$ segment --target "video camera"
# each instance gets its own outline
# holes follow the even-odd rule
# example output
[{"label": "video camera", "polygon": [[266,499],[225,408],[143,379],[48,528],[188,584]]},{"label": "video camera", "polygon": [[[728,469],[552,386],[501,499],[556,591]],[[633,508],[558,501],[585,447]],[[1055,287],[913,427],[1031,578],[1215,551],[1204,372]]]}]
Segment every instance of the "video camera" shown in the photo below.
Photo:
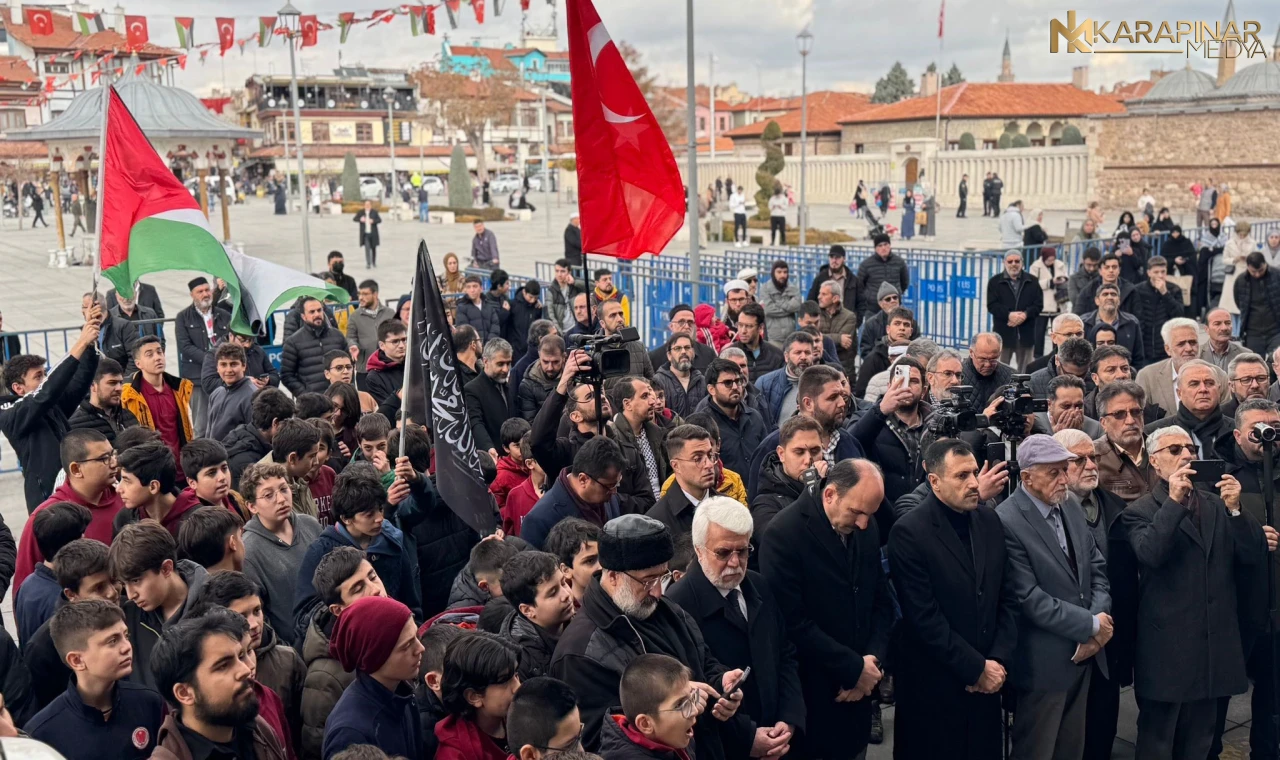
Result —
[{"label": "video camera", "polygon": [[1026,436],[1026,424],[1025,419],[1028,415],[1048,411],[1048,399],[1035,399],[1029,387],[1031,375],[1021,374],[1012,376],[1013,384],[1005,389],[1002,395],[1003,402],[997,408],[995,413],[990,418],[990,426],[998,429],[1003,437],[1007,439],[1020,440]]},{"label": "video camera", "polygon": [[1248,437],[1251,442],[1260,444],[1263,443],[1274,443],[1280,436],[1280,428],[1262,422],[1258,422],[1249,430]]},{"label": "video camera", "polygon": [[586,351],[590,360],[589,364],[580,368],[576,376],[577,381],[584,384],[601,385],[606,378],[620,377],[630,374],[631,364],[630,353],[623,345],[640,340],[637,328],[624,326],[619,333],[611,336],[595,335],[575,335],[567,337],[566,341],[572,349],[580,349]]},{"label": "video camera", "polygon": [[928,432],[932,434],[934,440],[944,438],[954,438],[963,432],[970,432],[989,425],[986,417],[973,411],[973,400],[974,386],[958,385],[950,388],[950,397],[938,402],[928,420]]}]

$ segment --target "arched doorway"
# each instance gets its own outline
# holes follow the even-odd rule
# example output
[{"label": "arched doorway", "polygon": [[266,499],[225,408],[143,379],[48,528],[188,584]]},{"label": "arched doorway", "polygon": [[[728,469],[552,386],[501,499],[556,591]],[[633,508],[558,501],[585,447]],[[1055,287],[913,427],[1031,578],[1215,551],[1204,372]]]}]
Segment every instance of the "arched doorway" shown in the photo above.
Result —
[{"label": "arched doorway", "polygon": [[905,186],[907,191],[910,191],[916,183],[918,178],[919,165],[918,158],[911,157],[906,160],[905,167]]}]

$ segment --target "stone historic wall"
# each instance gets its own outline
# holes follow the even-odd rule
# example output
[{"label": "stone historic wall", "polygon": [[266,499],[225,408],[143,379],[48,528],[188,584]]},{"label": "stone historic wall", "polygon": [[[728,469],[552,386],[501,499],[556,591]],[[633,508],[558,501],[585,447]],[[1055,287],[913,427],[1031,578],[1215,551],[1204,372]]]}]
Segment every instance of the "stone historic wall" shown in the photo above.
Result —
[{"label": "stone historic wall", "polygon": [[[943,119],[941,125],[942,137],[946,143],[957,142],[963,133],[968,132],[974,136],[976,149],[981,150],[984,140],[998,140],[1010,121],[1017,124],[1020,132],[1026,133],[1030,136],[1040,135],[1049,143],[1050,138],[1059,136],[1063,127],[1072,120],[1050,117],[1034,117],[1019,119]],[[935,125],[932,119],[884,123],[859,123],[843,125],[841,138],[842,152],[854,154],[856,145],[862,144],[864,154],[887,151],[889,141],[913,137],[932,138],[935,133]],[[1076,119],[1077,126],[1084,132],[1084,123]]]},{"label": "stone historic wall", "polygon": [[1092,196],[1109,208],[1132,208],[1145,186],[1160,203],[1185,212],[1194,209],[1189,187],[1195,180],[1230,183],[1235,216],[1280,217],[1280,106],[1256,110],[1207,113],[1141,114],[1091,120],[1091,167],[1095,168]]}]

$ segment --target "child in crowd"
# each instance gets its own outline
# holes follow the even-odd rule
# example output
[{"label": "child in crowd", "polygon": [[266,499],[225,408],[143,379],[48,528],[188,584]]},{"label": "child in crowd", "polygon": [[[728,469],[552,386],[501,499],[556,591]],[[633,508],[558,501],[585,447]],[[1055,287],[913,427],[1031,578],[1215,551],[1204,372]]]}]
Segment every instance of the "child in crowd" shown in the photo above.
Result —
[{"label": "child in crowd", "polygon": [[[205,581],[207,574],[204,568],[193,562],[177,559],[177,546],[172,535],[160,525],[150,520],[124,526],[109,548],[108,557],[109,570],[113,579],[124,586],[128,599],[123,605],[129,636],[134,648],[134,671],[145,685],[154,689],[156,685],[150,663],[152,653],[162,633],[182,620],[188,605]],[[160,453],[167,453],[167,449],[158,446]]]},{"label": "child in crowd", "polygon": [[239,516],[243,522],[247,517],[243,499],[231,487],[232,478],[226,449],[219,441],[207,438],[198,438],[185,445],[182,450],[180,463],[189,488],[203,505],[224,507]]},{"label": "child in crowd", "polygon": [[411,758],[423,758],[422,729],[411,685],[417,680],[424,648],[417,638],[417,628],[410,608],[395,600],[383,597],[368,597],[355,602],[340,615],[334,628],[330,648],[344,669],[355,672],[355,678],[326,718],[322,755],[325,760],[354,744],[372,744],[390,755]]},{"label": "child in crowd", "polygon": [[446,647],[441,697],[449,716],[436,725],[436,735],[439,741],[436,760],[506,760],[508,755],[505,724],[507,712],[520,683],[518,672],[519,652],[514,645],[497,636],[475,631],[458,639]]},{"label": "child in crowd", "polygon": [[566,518],[557,523],[548,534],[544,547],[547,552],[557,556],[567,577],[575,608],[581,608],[583,596],[593,576],[600,569],[598,544],[601,534],[600,527],[579,518]]},{"label": "child in crowd", "polygon": [[674,553],[669,563],[669,567],[671,571],[671,577],[663,584],[663,591],[684,577],[688,568],[696,558],[691,533],[682,533],[674,537],[673,543]]},{"label": "child in crowd", "polygon": [[316,428],[320,435],[320,441],[317,456],[317,463],[322,467],[327,466],[336,473],[344,469],[348,460],[342,456],[337,447],[336,435],[332,423],[323,418],[312,418],[307,421]]},{"label": "child in crowd", "polygon": [[220,506],[203,506],[191,512],[179,530],[178,541],[179,557],[193,561],[212,573],[223,571],[239,571],[243,568],[245,553],[243,538],[243,522],[238,514]]},{"label": "child in crowd", "polygon": [[69,760],[98,760],[106,754],[124,760],[141,760],[151,756],[164,715],[164,705],[159,695],[151,689],[128,680],[134,669],[133,650],[122,610],[115,603],[99,600],[87,600],[64,605],[51,620],[51,635],[58,653],[74,675],[62,694],[26,724],[25,730],[31,737],[47,744]]},{"label": "child in crowd", "polygon": [[503,532],[507,535],[519,536],[523,519],[532,509],[545,492],[547,484],[547,475],[532,455],[530,434],[526,433],[519,442],[522,463],[528,475],[507,494],[505,506],[501,508]]},{"label": "child in crowd", "polygon": [[508,741],[512,756],[518,760],[539,760],[564,757],[563,753],[581,750],[581,737],[584,729],[573,690],[564,682],[548,677],[538,677],[523,682],[512,701],[507,714],[506,725]]},{"label": "child in crowd", "polygon": [[502,569],[506,562],[519,551],[517,546],[498,537],[478,542],[471,550],[469,562],[459,573],[451,588],[448,609],[456,609],[467,607],[484,606],[492,597],[502,597],[501,577]]},{"label": "child in crowd", "polygon": [[[15,591],[14,612],[19,632],[19,640],[25,643],[43,623],[52,617],[62,597],[51,559],[36,564],[34,570]],[[31,529],[40,552],[44,557],[53,558],[64,546],[82,537],[92,520],[92,513],[86,507],[70,502],[61,502],[42,509],[31,517]]]},{"label": "child in crowd", "polygon": [[469,633],[456,625],[434,621],[419,638],[424,648],[415,694],[421,722],[425,752],[424,757],[435,757],[438,741],[435,735],[435,727],[447,714],[441,700],[441,682],[443,677],[444,657],[447,646],[456,639]]},{"label": "child in crowd", "polygon": [[392,471],[392,461],[388,451],[388,442],[392,426],[387,418],[379,412],[362,415],[356,425],[355,430],[359,443],[359,456],[361,460],[372,464],[382,477]]},{"label": "child in crowd", "polygon": [[289,419],[280,421],[272,442],[271,458],[262,460],[281,464],[285,467],[292,492],[294,511],[314,517],[324,526],[331,522],[332,480],[328,482],[327,501],[322,512],[312,481],[320,480],[323,487],[323,468],[317,462],[320,437],[314,426],[301,419]]},{"label": "child in crowd", "polygon": [[500,427],[500,436],[501,454],[496,464],[497,476],[489,487],[489,491],[495,498],[499,510],[504,510],[509,494],[529,478],[529,471],[525,465],[520,443],[524,436],[530,433],[531,427],[529,422],[520,417],[514,417],[504,421]]},{"label": "child in crowd", "polygon": [[504,564],[501,577],[502,590],[510,612],[500,626],[500,635],[521,649],[519,673],[522,680],[546,674],[556,643],[576,611],[558,557],[549,553],[531,550],[518,553]]},{"label": "child in crowd", "polygon": [[256,656],[255,689],[264,708],[262,714],[277,732],[289,758],[293,758],[296,738],[301,728],[300,705],[307,667],[293,648],[280,643],[276,633],[265,619],[261,590],[255,582],[239,571],[225,571],[212,574],[193,600],[189,614],[194,617],[203,615],[213,608],[225,608],[242,616],[248,625],[251,646]]},{"label": "child in crowd", "polygon": [[178,491],[176,487],[178,474],[175,459],[169,448],[162,443],[150,442],[120,451],[117,458],[120,476],[117,488],[125,508],[118,513],[113,522],[114,533],[118,536],[123,528],[144,518],[155,520],[176,539],[182,522],[200,503],[194,492],[188,490]]},{"label": "child in crowd", "polygon": [[244,528],[244,572],[266,591],[265,608],[270,626],[285,639],[292,640],[294,596],[300,568],[310,545],[323,530],[316,518],[294,512],[292,497],[285,468],[276,463],[259,463],[248,466],[241,476],[240,487],[248,508],[253,517]]},{"label": "child in crowd", "polygon": [[305,758],[320,758],[327,717],[354,677],[330,652],[330,638],[337,620],[344,610],[365,597],[386,597],[386,591],[377,573],[361,551],[352,547],[338,547],[324,556],[314,571],[312,582],[319,598],[317,604],[310,607],[304,623],[301,653],[307,669],[301,703],[302,730],[301,755]]},{"label": "child in crowd", "polygon": [[[64,546],[53,558],[54,571],[62,596],[70,603],[90,599],[99,599],[118,606],[118,590],[108,571],[108,546],[102,542],[90,539],[78,539]],[[63,693],[72,673],[58,653],[51,634],[51,621],[46,621],[29,639],[23,641],[23,657],[32,679],[32,689],[37,709],[46,706]]]},{"label": "child in crowd", "polygon": [[706,706],[706,698],[698,688],[692,685],[689,668],[670,656],[658,654],[642,654],[625,667],[620,684],[621,714],[611,713],[603,722],[600,751],[604,760],[690,760],[696,756],[693,746],[694,724]]}]

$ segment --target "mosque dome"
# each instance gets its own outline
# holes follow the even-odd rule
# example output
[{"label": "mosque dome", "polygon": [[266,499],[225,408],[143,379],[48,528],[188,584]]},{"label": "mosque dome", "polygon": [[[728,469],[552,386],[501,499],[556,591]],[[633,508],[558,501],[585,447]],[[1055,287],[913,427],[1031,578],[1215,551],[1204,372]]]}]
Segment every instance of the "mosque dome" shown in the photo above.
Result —
[{"label": "mosque dome", "polygon": [[1214,92],[1214,96],[1232,97],[1280,96],[1280,61],[1264,61],[1246,67],[1239,71]]},{"label": "mosque dome", "polygon": [[1160,100],[1190,100],[1209,94],[1214,90],[1216,82],[1214,77],[1206,73],[1188,67],[1165,76],[1155,83],[1142,99],[1143,101]]}]

